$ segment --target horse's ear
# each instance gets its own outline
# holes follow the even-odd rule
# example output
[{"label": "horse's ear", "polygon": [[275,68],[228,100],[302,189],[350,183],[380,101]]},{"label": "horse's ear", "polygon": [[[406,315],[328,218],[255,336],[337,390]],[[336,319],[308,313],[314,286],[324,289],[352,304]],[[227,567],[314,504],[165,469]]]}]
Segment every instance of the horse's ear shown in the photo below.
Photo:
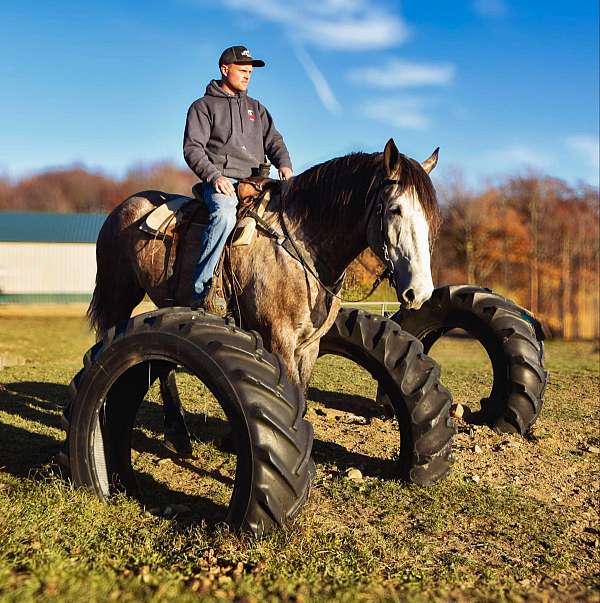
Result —
[{"label": "horse's ear", "polygon": [[392,176],[396,175],[400,167],[400,154],[393,139],[394,138],[390,138],[385,147],[384,152],[384,164],[386,171],[387,176],[391,178]]},{"label": "horse's ear", "polygon": [[438,146],[434,151],[429,158],[422,162],[422,166],[426,173],[429,173],[437,166],[439,148]]}]

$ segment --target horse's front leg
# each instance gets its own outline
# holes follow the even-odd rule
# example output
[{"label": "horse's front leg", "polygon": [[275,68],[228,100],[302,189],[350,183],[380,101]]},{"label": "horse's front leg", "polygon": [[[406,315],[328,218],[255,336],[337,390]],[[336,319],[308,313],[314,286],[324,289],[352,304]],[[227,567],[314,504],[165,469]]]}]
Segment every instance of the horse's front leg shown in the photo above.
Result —
[{"label": "horse's front leg", "polygon": [[287,369],[288,375],[292,382],[302,386],[297,358],[295,354],[297,335],[291,326],[285,327],[279,325],[272,329],[270,336],[270,346],[266,345],[272,351],[270,352],[279,354],[282,358]]},{"label": "horse's front leg", "polygon": [[300,381],[305,391],[310,381],[315,364],[319,354],[320,344],[320,340],[329,330],[337,317],[341,304],[339,299],[333,299],[329,308],[327,306],[324,294],[319,304],[316,299],[311,311],[311,330],[299,333],[297,340],[300,342],[295,351],[295,357],[298,368]]}]

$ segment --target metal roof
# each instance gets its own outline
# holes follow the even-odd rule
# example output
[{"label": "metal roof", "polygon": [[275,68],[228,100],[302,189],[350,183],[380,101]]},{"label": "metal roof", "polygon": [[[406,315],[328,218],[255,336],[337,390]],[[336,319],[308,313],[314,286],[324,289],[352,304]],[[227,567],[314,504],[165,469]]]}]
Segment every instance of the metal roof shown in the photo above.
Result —
[{"label": "metal roof", "polygon": [[0,212],[0,242],[28,242],[95,243],[102,225],[108,214],[45,213],[25,212]]}]

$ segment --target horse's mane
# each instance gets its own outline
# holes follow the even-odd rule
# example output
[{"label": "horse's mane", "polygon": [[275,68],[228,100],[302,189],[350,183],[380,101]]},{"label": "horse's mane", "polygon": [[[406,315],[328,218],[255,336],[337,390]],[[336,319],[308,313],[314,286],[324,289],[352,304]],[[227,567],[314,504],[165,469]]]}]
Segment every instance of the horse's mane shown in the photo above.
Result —
[{"label": "horse's mane", "polygon": [[[301,220],[309,216],[313,219],[317,219],[325,226],[334,226],[342,214],[352,213],[351,219],[358,219],[363,215],[368,201],[375,192],[379,179],[383,178],[383,153],[370,154],[359,152],[332,159],[312,167],[290,180],[285,194],[286,200],[294,201],[292,210],[295,218]],[[401,192],[410,187],[414,187],[415,193],[420,200],[430,227],[432,239],[437,232],[440,222],[440,214],[435,190],[429,177],[418,162],[400,153],[401,168],[400,173],[400,182]]]}]

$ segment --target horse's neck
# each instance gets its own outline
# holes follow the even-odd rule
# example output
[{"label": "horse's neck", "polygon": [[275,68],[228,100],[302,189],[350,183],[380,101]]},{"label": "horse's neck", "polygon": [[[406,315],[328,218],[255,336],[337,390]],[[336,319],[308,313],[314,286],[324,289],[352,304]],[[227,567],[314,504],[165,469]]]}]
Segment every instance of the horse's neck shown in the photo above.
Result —
[{"label": "horse's neck", "polygon": [[324,274],[319,275],[330,283],[336,281],[343,273],[354,259],[367,248],[366,229],[366,218],[364,204],[364,196],[352,191],[350,183],[346,183],[348,195],[357,195],[356,200],[346,206],[334,203],[332,199],[320,199],[311,203],[312,207],[307,212],[298,206],[304,199],[287,199],[289,205],[285,204],[285,218],[291,236],[300,241],[311,256],[314,262]]},{"label": "horse's neck", "polygon": [[303,225],[302,233],[308,241],[308,246],[315,261],[325,273],[323,277],[329,282],[335,282],[344,272],[352,261],[367,247],[367,243],[364,231],[355,223],[352,228],[345,228],[337,227],[325,230],[321,228],[319,224],[308,224]]}]

